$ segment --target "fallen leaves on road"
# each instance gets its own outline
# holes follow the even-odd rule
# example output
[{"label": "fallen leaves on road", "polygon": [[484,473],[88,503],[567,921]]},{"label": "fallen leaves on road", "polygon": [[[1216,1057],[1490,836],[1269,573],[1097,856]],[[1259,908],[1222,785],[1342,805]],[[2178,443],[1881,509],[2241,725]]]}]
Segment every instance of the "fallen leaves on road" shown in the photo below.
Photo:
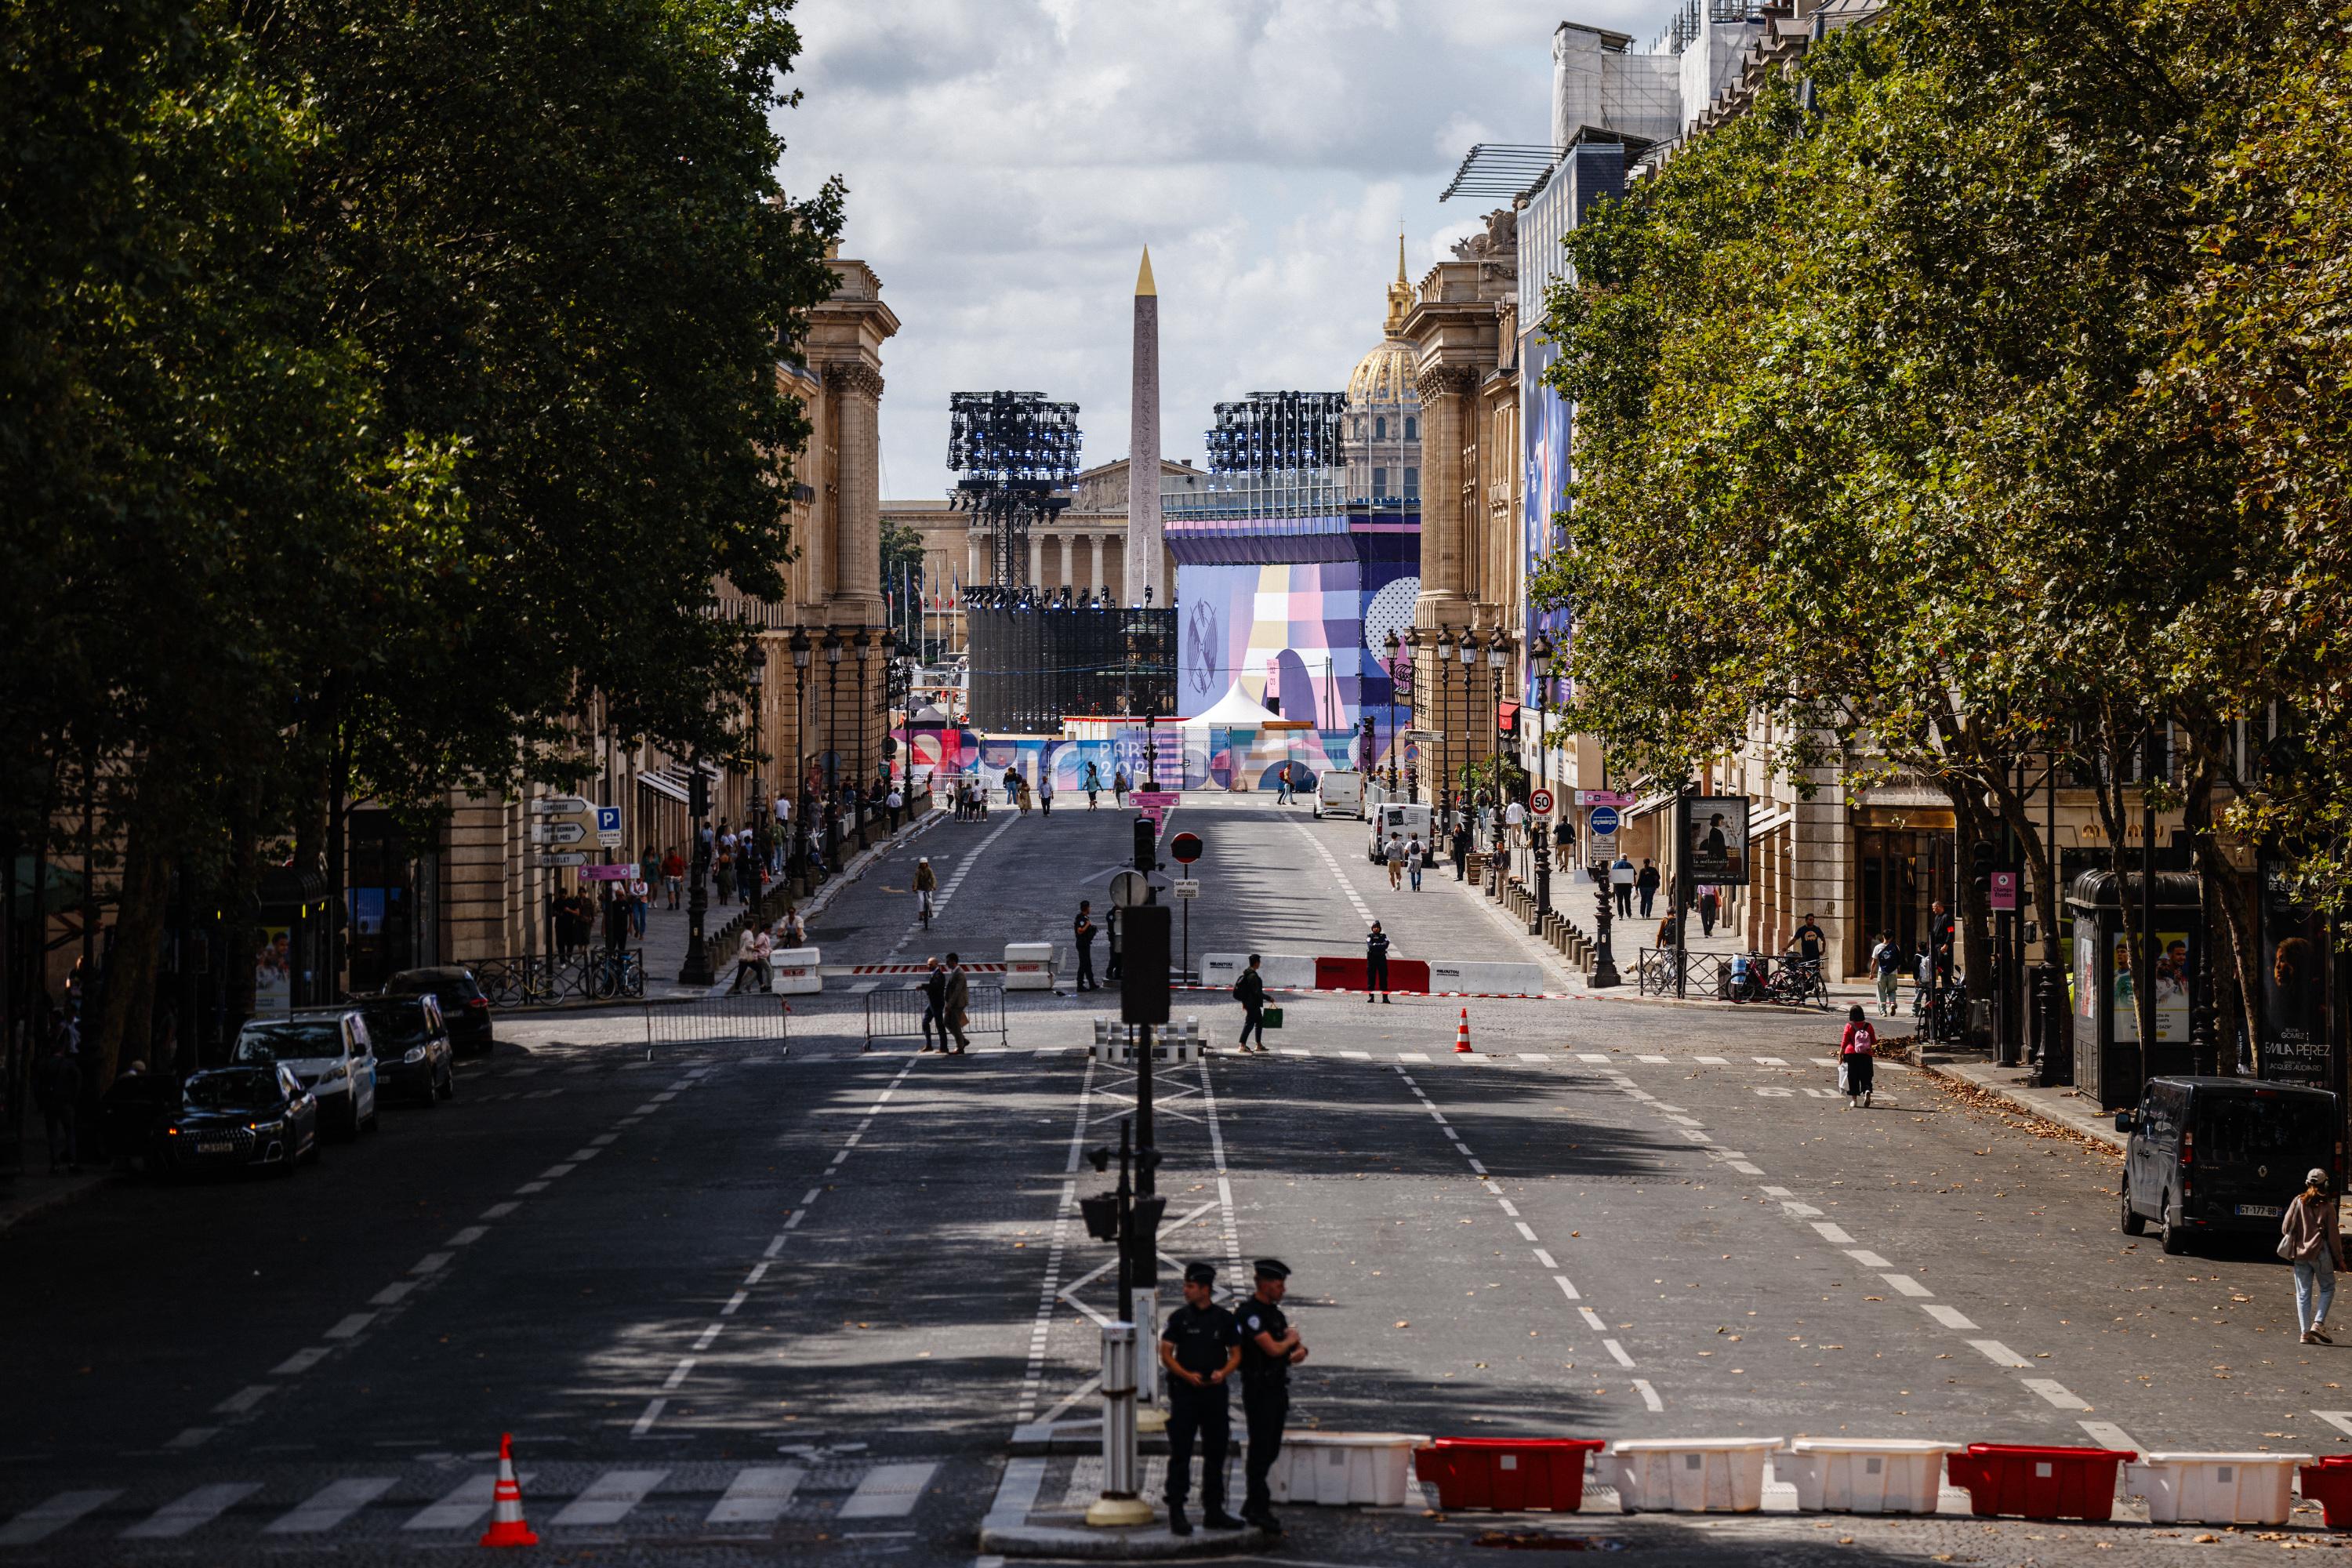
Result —
[{"label": "fallen leaves on road", "polygon": [[1411,1325],[1409,1320],[1400,1320],[1393,1324],[1393,1328],[1400,1329],[1409,1328]]}]

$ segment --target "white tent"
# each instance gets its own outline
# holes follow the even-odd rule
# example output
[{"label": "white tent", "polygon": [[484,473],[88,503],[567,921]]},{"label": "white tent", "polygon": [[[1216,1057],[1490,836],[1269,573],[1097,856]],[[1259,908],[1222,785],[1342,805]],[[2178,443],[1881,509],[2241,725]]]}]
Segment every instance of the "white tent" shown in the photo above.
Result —
[{"label": "white tent", "polygon": [[1179,720],[1179,723],[1185,728],[1261,730],[1313,730],[1312,721],[1288,720],[1245,695],[1237,680],[1217,702],[1198,715]]}]

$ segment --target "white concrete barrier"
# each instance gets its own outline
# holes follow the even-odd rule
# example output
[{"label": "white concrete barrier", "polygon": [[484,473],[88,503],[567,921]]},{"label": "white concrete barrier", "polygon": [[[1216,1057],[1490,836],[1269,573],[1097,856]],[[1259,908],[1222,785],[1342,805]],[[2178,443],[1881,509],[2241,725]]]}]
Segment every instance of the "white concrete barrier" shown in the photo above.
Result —
[{"label": "white concrete barrier", "polygon": [[815,994],[822,991],[821,950],[814,947],[776,950],[771,954],[772,993],[781,994]]},{"label": "white concrete barrier", "polygon": [[1009,990],[1050,990],[1054,988],[1055,946],[1052,942],[1007,943],[1003,952],[1004,974],[1003,989]]},{"label": "white concrete barrier", "polygon": [[1429,960],[1430,988],[1433,993],[1451,992],[1475,994],[1540,994],[1549,988],[1549,976],[1541,964],[1477,961],[1453,963]]},{"label": "white concrete barrier", "polygon": [[[1261,954],[1260,973],[1263,983],[1268,987],[1313,989],[1316,983],[1316,960],[1314,955]],[[1204,954],[1200,961],[1201,984],[1204,988],[1228,993],[1247,966],[1247,952]]]},{"label": "white concrete barrier", "polygon": [[1800,1510],[1925,1514],[1937,1512],[1945,1455],[1963,1446],[1927,1440],[1852,1440],[1801,1438],[1791,1441],[1789,1452],[1773,1456],[1775,1479],[1795,1485]]},{"label": "white concrete barrier", "polygon": [[1267,1480],[1274,1502],[1333,1506],[1402,1507],[1406,1500],[1413,1450],[1431,1440],[1424,1436],[1393,1433],[1360,1433],[1286,1430]]},{"label": "white concrete barrier", "polygon": [[2293,1488],[2297,1467],[2314,1462],[2308,1454],[2150,1452],[2144,1462],[2125,1467],[2123,1491],[2147,1499],[2151,1523],[2280,1524],[2286,1522],[2293,1506]]},{"label": "white concrete barrier", "polygon": [[1769,1455],[1783,1444],[1780,1436],[1747,1438],[1622,1440],[1612,1444],[1605,1461],[1626,1511],[1756,1511],[1761,1505],[1764,1465]]}]

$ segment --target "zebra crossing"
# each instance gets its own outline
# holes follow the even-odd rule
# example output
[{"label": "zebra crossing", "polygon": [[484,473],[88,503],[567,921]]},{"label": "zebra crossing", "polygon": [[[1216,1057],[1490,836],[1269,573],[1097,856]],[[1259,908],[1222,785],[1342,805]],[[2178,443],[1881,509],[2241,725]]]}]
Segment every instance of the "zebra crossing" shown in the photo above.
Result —
[{"label": "zebra crossing", "polygon": [[[228,1550],[238,1538],[284,1542],[371,1537],[430,1542],[436,1536],[464,1535],[481,1529],[492,1508],[495,1474],[485,1468],[449,1481],[449,1466],[422,1464],[299,1480],[222,1479],[180,1488],[97,1487],[59,1491],[7,1514],[0,1504],[0,1549],[56,1548],[79,1542],[195,1542]],[[554,1543],[577,1531],[698,1532],[754,1536],[792,1521],[908,1519],[937,1487],[945,1460],[894,1459],[857,1463],[817,1454],[796,1462],[738,1466],[695,1463],[603,1468],[569,1462],[522,1467],[518,1475],[533,1525]]]}]

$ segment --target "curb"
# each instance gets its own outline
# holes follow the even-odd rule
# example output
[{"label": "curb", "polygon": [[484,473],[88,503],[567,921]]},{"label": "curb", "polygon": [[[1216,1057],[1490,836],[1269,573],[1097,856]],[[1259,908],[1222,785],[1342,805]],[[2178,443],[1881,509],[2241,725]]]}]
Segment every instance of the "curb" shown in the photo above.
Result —
[{"label": "curb", "polygon": [[[1931,1062],[1923,1054],[1916,1064],[1918,1070],[1975,1090],[2012,1111],[2048,1127],[2061,1134],[2089,1139],[2114,1154],[2122,1155],[2127,1149],[2127,1136],[2116,1132],[2111,1126],[2095,1121],[2077,1121],[2052,1113],[2049,1110],[2011,1093],[1999,1084],[1960,1069],[1948,1059]],[[1986,1072],[2018,1070],[1987,1067]]]},{"label": "curb", "polygon": [[1234,1551],[1280,1540],[1254,1531],[1217,1531],[1199,1524],[1196,1534],[1180,1538],[1171,1533],[1163,1522],[1150,1526],[1113,1530],[1084,1527],[1043,1527],[1025,1524],[1000,1526],[983,1523],[980,1532],[979,1551],[1008,1556],[1090,1561],[1139,1561],[1176,1559],[1190,1556],[1234,1554]]},{"label": "curb", "polygon": [[81,1181],[69,1184],[15,1208],[0,1207],[0,1233],[4,1233],[23,1222],[91,1195],[111,1184],[111,1173],[93,1173]]}]

